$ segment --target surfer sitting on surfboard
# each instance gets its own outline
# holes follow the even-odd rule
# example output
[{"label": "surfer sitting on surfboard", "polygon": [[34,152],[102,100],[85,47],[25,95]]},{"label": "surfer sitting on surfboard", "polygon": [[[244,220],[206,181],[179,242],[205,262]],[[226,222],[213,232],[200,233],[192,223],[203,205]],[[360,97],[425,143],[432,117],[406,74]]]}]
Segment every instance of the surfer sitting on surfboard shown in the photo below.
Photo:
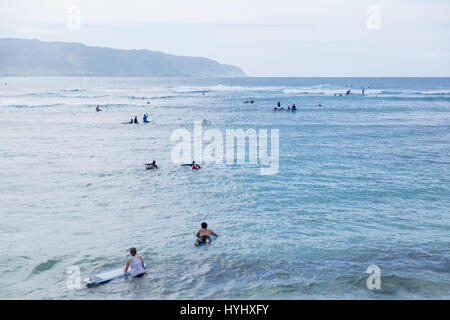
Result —
[{"label": "surfer sitting on surfboard", "polygon": [[207,224],[206,222],[202,222],[201,224],[201,228],[197,233],[197,239],[195,243],[195,246],[197,246],[202,243],[205,243],[208,247],[211,241],[210,235],[214,235],[217,239],[218,235],[211,230],[209,229],[207,229]]},{"label": "surfer sitting on surfboard", "polygon": [[130,253],[131,257],[127,260],[126,265],[124,272],[126,273],[128,272],[128,268],[130,268],[130,272],[132,277],[136,277],[138,278],[147,276],[147,273],[145,272],[144,261],[142,256],[137,256],[137,251],[134,247],[130,249]]}]

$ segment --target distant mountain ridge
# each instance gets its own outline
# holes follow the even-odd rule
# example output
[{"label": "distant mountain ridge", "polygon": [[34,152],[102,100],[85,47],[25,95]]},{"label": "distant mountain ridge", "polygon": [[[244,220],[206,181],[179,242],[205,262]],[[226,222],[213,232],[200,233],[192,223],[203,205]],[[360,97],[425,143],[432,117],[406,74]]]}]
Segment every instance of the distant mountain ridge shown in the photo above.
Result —
[{"label": "distant mountain ridge", "polygon": [[53,42],[46,42],[35,40],[8,38],[0,38],[0,76],[182,76],[205,77],[246,77],[246,75],[239,67],[223,64],[207,58],[198,57],[178,56],[144,49],[140,50],[127,50],[89,46],[79,43]]}]

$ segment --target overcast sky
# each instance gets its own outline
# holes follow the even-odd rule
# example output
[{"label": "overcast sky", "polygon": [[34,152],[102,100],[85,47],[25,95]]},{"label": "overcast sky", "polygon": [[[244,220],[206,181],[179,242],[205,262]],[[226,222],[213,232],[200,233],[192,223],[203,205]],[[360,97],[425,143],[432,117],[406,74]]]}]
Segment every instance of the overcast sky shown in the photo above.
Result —
[{"label": "overcast sky", "polygon": [[[450,76],[450,0],[315,0],[311,1],[293,0],[129,0],[125,1],[103,0],[42,0],[38,1],[0,0],[0,37],[35,38],[46,41],[80,42],[88,45],[130,49],[147,49],[182,55],[209,57],[222,63],[238,65],[250,76]],[[78,21],[77,14],[79,8],[80,14]]]}]

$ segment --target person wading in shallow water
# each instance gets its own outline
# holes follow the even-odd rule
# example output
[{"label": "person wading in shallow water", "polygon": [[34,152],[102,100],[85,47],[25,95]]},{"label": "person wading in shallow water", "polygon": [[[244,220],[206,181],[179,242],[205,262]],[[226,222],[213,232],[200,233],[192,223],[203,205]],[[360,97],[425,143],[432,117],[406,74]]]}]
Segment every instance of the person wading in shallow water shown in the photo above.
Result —
[{"label": "person wading in shallow water", "polygon": [[140,278],[141,277],[146,277],[147,273],[145,272],[144,261],[142,256],[137,256],[137,251],[134,247],[130,249],[130,253],[131,257],[127,260],[126,265],[124,272],[127,273],[129,268],[130,268],[130,272],[132,277]]}]

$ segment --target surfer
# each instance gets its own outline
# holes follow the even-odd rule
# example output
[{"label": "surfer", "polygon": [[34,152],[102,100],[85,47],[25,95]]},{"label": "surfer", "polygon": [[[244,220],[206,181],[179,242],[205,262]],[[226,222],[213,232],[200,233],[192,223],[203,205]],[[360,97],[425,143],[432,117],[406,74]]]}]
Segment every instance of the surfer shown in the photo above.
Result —
[{"label": "surfer", "polygon": [[277,102],[277,107],[280,108],[281,106],[280,101]]},{"label": "surfer", "polygon": [[352,90],[348,90],[346,93],[346,96],[350,95],[351,91]]},{"label": "surfer", "polygon": [[292,111],[296,111],[297,109],[296,105],[294,103],[291,109]]},{"label": "surfer", "polygon": [[152,163],[149,163],[145,164],[147,170],[149,170],[158,169],[158,165],[157,167],[156,162],[157,161],[153,160]]},{"label": "surfer", "polygon": [[147,113],[143,115],[143,122],[145,123],[149,122],[148,119],[148,114]]},{"label": "surfer", "polygon": [[103,111],[103,110],[99,108],[101,107],[97,105],[96,108],[97,113],[98,112]]},{"label": "surfer", "polygon": [[191,167],[193,170],[199,170],[201,167],[194,161],[193,160]]},{"label": "surfer", "polygon": [[134,120],[134,124],[138,124],[137,116],[135,116]]},{"label": "surfer", "polygon": [[208,125],[209,123],[210,122],[205,119],[203,119],[202,124],[203,125]]},{"label": "surfer", "polygon": [[140,278],[141,277],[146,277],[147,273],[145,272],[144,261],[142,256],[137,256],[137,251],[134,247],[130,249],[130,253],[131,257],[127,260],[124,272],[127,273],[129,267],[131,272],[130,272],[132,277]]},{"label": "surfer", "polygon": [[207,247],[208,246],[209,246],[211,240],[210,236],[213,235],[217,238],[219,236],[211,230],[209,229],[207,229],[207,224],[206,222],[202,222],[201,225],[201,230],[200,228],[196,235],[197,239],[195,242],[195,246],[197,246],[202,243],[205,243]]}]

